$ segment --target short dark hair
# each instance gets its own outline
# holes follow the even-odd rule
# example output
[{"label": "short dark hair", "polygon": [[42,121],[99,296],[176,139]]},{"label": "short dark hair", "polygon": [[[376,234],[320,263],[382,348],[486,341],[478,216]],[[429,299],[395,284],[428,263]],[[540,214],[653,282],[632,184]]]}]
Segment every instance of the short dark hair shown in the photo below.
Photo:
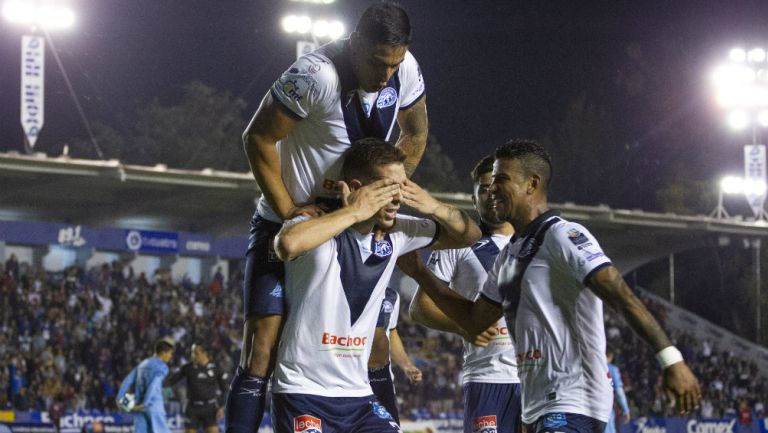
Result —
[{"label": "short dark hair", "polygon": [[156,341],[154,345],[154,350],[156,354],[159,354],[175,350],[174,349],[174,346],[171,341],[167,336]]},{"label": "short dark hair", "polygon": [[382,139],[373,137],[368,137],[356,141],[345,154],[341,172],[343,180],[348,183],[355,178],[366,184],[373,179],[373,173],[375,168],[380,166],[398,163],[404,164],[406,156],[400,149],[388,143]]},{"label": "short dark hair", "polygon": [[371,5],[367,8],[358,22],[355,31],[364,40],[374,45],[403,46],[407,46],[411,44],[411,27],[409,18],[404,9],[397,4],[392,2],[382,2]]},{"label": "short dark hair", "polygon": [[484,157],[479,161],[477,163],[471,172],[471,176],[474,184],[479,183],[480,177],[487,173],[492,172],[495,159],[494,155],[491,154]]},{"label": "short dark hair", "polygon": [[551,157],[545,149],[534,140],[524,139],[512,139],[497,148],[494,155],[496,159],[515,159],[520,161],[526,171],[525,175],[531,175],[536,174],[541,178],[544,192],[548,191],[552,175]]}]

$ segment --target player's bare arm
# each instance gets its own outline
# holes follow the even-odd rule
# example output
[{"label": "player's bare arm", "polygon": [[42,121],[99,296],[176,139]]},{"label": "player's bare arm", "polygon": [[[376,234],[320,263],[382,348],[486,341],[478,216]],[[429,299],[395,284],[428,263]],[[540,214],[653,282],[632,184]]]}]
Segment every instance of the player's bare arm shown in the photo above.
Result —
[{"label": "player's bare arm", "polygon": [[407,109],[400,111],[397,116],[397,121],[401,131],[400,135],[396,144],[406,155],[405,168],[407,176],[410,178],[417,167],[422,157],[426,147],[428,135],[428,120],[426,106],[426,94],[419,101]]},{"label": "player's bare arm", "polygon": [[290,261],[329,240],[347,228],[370,219],[376,212],[396,197],[401,186],[391,179],[381,179],[370,184],[361,187],[352,193],[344,182],[340,182],[345,206],[336,211],[296,223],[284,226],[275,238],[275,250],[278,257],[284,261]]},{"label": "player's bare arm", "polygon": [[[608,266],[596,272],[590,279],[589,284],[590,289],[605,302],[621,313],[635,332],[658,353],[666,348],[673,347],[670,339],[641,301],[633,293],[616,268],[612,266]],[[670,401],[675,401],[677,407],[681,414],[688,413],[695,408],[701,395],[699,383],[685,362],[681,360],[664,368],[664,381],[665,389],[670,396]]]},{"label": "player's bare arm", "polygon": [[390,354],[393,362],[398,366],[402,368],[409,380],[413,384],[419,384],[422,380],[422,371],[415,366],[405,350],[404,346],[397,330],[398,329],[392,329],[389,334],[390,348]]},{"label": "player's bare arm", "polygon": [[244,148],[253,174],[265,198],[269,204],[282,219],[288,219],[303,213],[313,217],[323,213],[316,205],[296,206],[283,183],[280,162],[276,146],[277,142],[286,136],[295,128],[298,120],[288,114],[287,109],[273,99],[269,91],[263,99],[259,108],[243,134]]},{"label": "player's bare arm", "polygon": [[413,181],[408,180],[402,185],[403,203],[426,215],[432,216],[442,227],[436,243],[432,245],[432,249],[462,248],[473,244],[482,236],[482,232],[475,222],[464,212],[453,206],[438,201]]},{"label": "player's bare arm", "polygon": [[487,346],[496,333],[495,328],[495,323],[481,333],[476,335],[472,335],[460,326],[443,312],[420,286],[416,291],[409,307],[409,314],[414,321],[430,328],[446,332],[456,333],[477,346]]},{"label": "player's bare arm", "polygon": [[453,291],[442,281],[432,274],[424,265],[416,252],[412,252],[400,257],[397,263],[402,272],[414,279],[429,296],[443,313],[452,319],[471,336],[475,336],[481,334],[502,317],[502,307],[492,303],[481,297],[475,302],[469,301]]}]

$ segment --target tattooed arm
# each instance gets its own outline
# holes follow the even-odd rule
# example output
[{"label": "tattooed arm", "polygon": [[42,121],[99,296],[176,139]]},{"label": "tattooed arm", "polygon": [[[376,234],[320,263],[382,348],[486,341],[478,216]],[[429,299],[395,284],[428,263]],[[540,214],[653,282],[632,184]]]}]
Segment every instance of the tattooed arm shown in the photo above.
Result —
[{"label": "tattooed arm", "polygon": [[462,248],[471,245],[479,239],[482,234],[478,226],[466,213],[455,207],[441,202],[436,199],[414,182],[407,180],[401,188],[403,203],[414,208],[415,210],[435,219],[439,224],[441,229],[436,243],[432,245],[432,249]]},{"label": "tattooed arm", "polygon": [[[615,267],[608,266],[596,272],[588,281],[588,285],[595,294],[622,314],[634,331],[658,353],[673,346],[670,339],[641,301],[636,297]],[[675,402],[678,410],[682,414],[692,411],[698,403],[701,393],[697,380],[685,362],[681,360],[665,367],[663,372],[664,386],[670,400]]]}]

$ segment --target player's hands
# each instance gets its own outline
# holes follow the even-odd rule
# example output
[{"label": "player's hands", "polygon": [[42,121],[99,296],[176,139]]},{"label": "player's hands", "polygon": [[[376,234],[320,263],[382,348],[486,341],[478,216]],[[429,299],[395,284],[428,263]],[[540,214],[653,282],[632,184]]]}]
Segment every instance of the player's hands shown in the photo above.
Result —
[{"label": "player's hands", "polygon": [[481,347],[487,347],[490,343],[493,338],[498,334],[495,323],[476,336],[468,333],[463,336],[467,341],[471,341],[473,345]]},{"label": "player's hands", "polygon": [[221,407],[217,410],[216,415],[216,419],[219,420],[223,419],[225,414],[225,412],[224,407]]},{"label": "player's hands", "polygon": [[417,251],[413,251],[399,257],[397,260],[397,265],[402,272],[410,277],[415,279],[418,274],[427,270],[419,255]]},{"label": "player's hands", "polygon": [[623,413],[623,419],[624,423],[629,423],[631,419],[630,413]]},{"label": "player's hands", "polygon": [[358,222],[364,221],[370,218],[389,203],[393,201],[400,193],[400,185],[391,179],[381,179],[369,184],[365,185],[353,191],[350,190],[349,185],[342,181],[338,181],[338,187],[342,194],[342,199],[345,207],[351,208],[355,213]]},{"label": "player's hands", "polygon": [[321,216],[325,213],[324,210],[317,205],[313,204],[309,204],[302,206],[295,206],[290,209],[285,219],[289,220],[298,216],[303,215],[312,218]]},{"label": "player's hands", "polygon": [[423,378],[422,375],[422,371],[413,365],[409,365],[404,368],[405,373],[411,384],[417,385],[421,383]]},{"label": "player's hands", "polygon": [[426,191],[414,182],[410,180],[406,180],[403,185],[402,189],[403,199],[403,203],[411,207],[417,211],[426,215],[433,215],[441,203],[434,198]]},{"label": "player's hands", "polygon": [[131,412],[140,412],[144,410],[144,404],[142,403],[143,404],[138,404],[134,406],[131,410]]},{"label": "player's hands", "polygon": [[675,406],[681,415],[686,415],[695,409],[698,405],[701,395],[701,391],[698,381],[688,366],[685,362],[679,362],[670,366],[663,371],[663,381],[664,387],[670,402],[674,402]]}]

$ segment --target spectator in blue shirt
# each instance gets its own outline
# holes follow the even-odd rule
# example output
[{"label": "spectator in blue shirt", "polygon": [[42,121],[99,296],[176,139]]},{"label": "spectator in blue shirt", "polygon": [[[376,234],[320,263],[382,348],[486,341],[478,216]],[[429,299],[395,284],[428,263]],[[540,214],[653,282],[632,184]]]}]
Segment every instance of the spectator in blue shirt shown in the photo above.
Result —
[{"label": "spectator in blue shirt", "polygon": [[[162,390],[162,384],[169,371],[168,364],[172,357],[174,349],[174,341],[167,336],[155,342],[155,356],[143,360],[123,381],[118,391],[117,398],[119,404],[134,413],[134,433],[170,433],[167,423]],[[125,407],[126,396],[133,387],[135,407]]]}]

